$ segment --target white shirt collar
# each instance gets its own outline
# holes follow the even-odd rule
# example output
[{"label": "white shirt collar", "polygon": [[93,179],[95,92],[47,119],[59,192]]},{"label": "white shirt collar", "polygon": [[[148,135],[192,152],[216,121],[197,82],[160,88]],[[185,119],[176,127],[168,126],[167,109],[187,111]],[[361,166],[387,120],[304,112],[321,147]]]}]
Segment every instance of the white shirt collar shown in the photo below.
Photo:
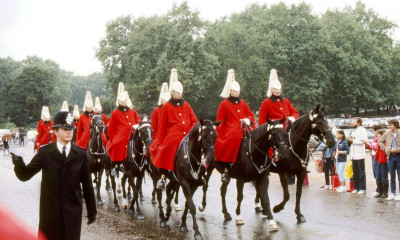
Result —
[{"label": "white shirt collar", "polygon": [[[66,147],[65,152],[66,150],[66,156],[68,156],[71,148],[71,142],[67,142],[69,143],[64,147]],[[63,148],[64,146],[60,143],[57,141],[57,148],[62,155]]]}]

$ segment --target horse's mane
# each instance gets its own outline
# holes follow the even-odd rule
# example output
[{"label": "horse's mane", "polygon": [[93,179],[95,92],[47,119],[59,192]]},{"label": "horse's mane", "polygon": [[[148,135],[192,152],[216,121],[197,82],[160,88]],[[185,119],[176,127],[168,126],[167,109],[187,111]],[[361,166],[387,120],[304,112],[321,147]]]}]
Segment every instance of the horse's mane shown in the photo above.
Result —
[{"label": "horse's mane", "polygon": [[198,128],[200,124],[200,121],[198,121],[191,129],[188,134],[188,138],[189,138],[198,133]]},{"label": "horse's mane", "polygon": [[267,128],[268,124],[267,122],[263,124],[257,128],[252,131],[251,132],[250,134],[254,141],[255,141],[264,136],[265,136],[266,132],[268,131]]}]

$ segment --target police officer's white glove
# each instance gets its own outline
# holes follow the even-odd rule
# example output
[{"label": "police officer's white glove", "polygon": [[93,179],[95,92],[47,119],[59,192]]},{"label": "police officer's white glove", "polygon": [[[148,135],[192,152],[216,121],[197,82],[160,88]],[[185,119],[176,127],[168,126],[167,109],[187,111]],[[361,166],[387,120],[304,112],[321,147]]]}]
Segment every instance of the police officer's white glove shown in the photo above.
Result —
[{"label": "police officer's white glove", "polygon": [[288,117],[288,120],[293,123],[295,120],[295,118],[293,117]]},{"label": "police officer's white glove", "polygon": [[247,118],[243,119],[243,121],[244,121],[246,125],[250,125],[250,120]]}]

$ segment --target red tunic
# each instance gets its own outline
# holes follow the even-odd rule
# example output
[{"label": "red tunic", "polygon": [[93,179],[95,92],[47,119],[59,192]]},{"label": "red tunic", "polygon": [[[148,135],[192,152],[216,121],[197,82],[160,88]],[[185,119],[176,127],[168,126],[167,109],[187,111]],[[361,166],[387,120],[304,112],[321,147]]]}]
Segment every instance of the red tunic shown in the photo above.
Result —
[{"label": "red tunic", "polygon": [[153,130],[153,140],[157,139],[156,138],[157,130],[158,126],[158,122],[161,111],[161,106],[157,106],[153,111],[151,118],[151,126]]},{"label": "red tunic", "polygon": [[[38,135],[40,134],[37,134],[36,139],[35,137],[34,149],[37,149],[38,147],[38,143],[40,140]],[[41,120],[38,122],[37,133],[39,133],[39,131],[41,127],[42,124],[44,124],[43,120]]]},{"label": "red tunic", "polygon": [[79,119],[77,130],[76,140],[76,144],[84,149],[86,149],[88,143],[90,138],[90,129],[92,114],[90,114],[86,115],[86,113],[82,113]]},{"label": "red tunic", "polygon": [[171,102],[174,100],[171,100],[162,106],[158,124],[157,137],[150,148],[150,152],[153,163],[156,167],[173,171],[174,169],[174,160],[176,152],[182,140],[188,133],[198,120],[191,107],[186,101],[180,101],[175,105]]},{"label": "red tunic", "polygon": [[279,120],[283,118],[284,116],[286,117],[285,121],[286,123],[287,117],[294,117],[296,120],[299,116],[298,112],[293,106],[289,100],[283,97],[279,98],[272,96],[272,97],[265,99],[261,106],[259,113],[259,126],[260,126],[266,122],[267,115],[270,120]]},{"label": "red tunic", "polygon": [[237,155],[243,136],[241,128],[241,119],[247,118],[251,121],[251,126],[254,130],[255,126],[255,119],[253,114],[245,101],[241,99],[239,100],[231,100],[225,99],[220,105],[218,112],[216,121],[223,121],[217,128],[218,137],[215,146],[215,157],[216,161],[228,162],[235,163]]},{"label": "red tunic", "polygon": [[50,120],[49,124],[46,124],[43,120],[41,124],[39,121],[37,132],[38,132],[38,134],[35,141],[36,149],[39,149],[42,145],[46,145],[55,141],[56,141],[56,137],[54,133],[51,134],[52,136],[51,142],[50,139],[50,131],[52,131],[52,126],[54,125],[52,120]]},{"label": "red tunic", "polygon": [[117,162],[124,161],[127,157],[127,151],[129,138],[133,125],[138,124],[141,120],[136,111],[132,109],[128,108],[122,108],[120,107],[112,112],[108,126],[108,132],[109,140],[107,144],[107,150],[110,157],[112,161]]}]

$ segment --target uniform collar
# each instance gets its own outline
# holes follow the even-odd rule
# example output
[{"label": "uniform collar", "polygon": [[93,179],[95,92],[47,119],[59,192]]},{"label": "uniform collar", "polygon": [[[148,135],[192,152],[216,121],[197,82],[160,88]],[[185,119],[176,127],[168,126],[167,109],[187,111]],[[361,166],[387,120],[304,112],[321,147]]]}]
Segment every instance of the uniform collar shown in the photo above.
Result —
[{"label": "uniform collar", "polygon": [[47,125],[49,125],[51,122],[52,121],[42,121]]},{"label": "uniform collar", "polygon": [[172,97],[169,101],[172,105],[176,107],[181,106],[183,106],[184,102],[184,100],[182,99],[177,100],[173,98]]},{"label": "uniform collar", "polygon": [[274,95],[273,94],[270,98],[273,103],[275,103],[278,98],[281,102],[283,102],[283,97],[281,96],[278,97]]},{"label": "uniform collar", "polygon": [[92,116],[93,116],[93,112],[94,111],[90,112],[85,111],[84,113],[87,117]]},{"label": "uniform collar", "polygon": [[[69,143],[65,146],[66,148],[65,147],[66,155],[67,157],[71,149],[71,142],[67,142]],[[64,146],[60,143],[57,141],[56,145],[58,150],[59,150],[60,154],[62,154],[63,148]]]},{"label": "uniform collar", "polygon": [[240,97],[235,97],[231,96],[226,99],[234,104],[239,103],[239,105],[241,101]]},{"label": "uniform collar", "polygon": [[118,106],[118,108],[116,108],[122,112],[126,112],[129,111],[130,108],[128,106],[122,107],[123,106]]}]

